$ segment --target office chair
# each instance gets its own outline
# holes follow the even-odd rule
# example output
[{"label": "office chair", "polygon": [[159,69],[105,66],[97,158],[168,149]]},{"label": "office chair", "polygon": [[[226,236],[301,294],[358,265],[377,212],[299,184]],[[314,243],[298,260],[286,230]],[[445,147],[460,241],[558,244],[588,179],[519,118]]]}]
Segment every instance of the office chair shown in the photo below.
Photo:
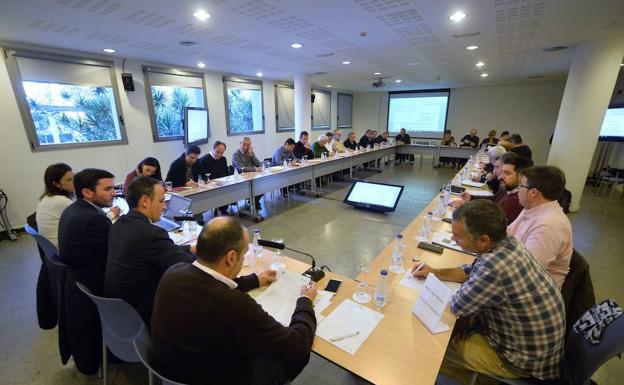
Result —
[{"label": "office chair", "polygon": [[[571,332],[566,338],[562,375],[560,381],[542,381],[532,378],[510,379],[499,378],[492,376],[487,376],[509,385],[549,385],[554,383],[564,385],[589,385],[593,374],[605,363],[615,356],[621,356],[624,351],[624,315],[616,319],[603,330],[600,343],[595,345],[587,341],[584,336]],[[471,382],[472,385],[480,374],[475,373]]]},{"label": "office chair", "polygon": [[[108,360],[107,353],[107,347],[117,357],[126,362],[139,362],[140,360],[134,348],[133,342],[136,338],[145,336],[148,334],[142,330],[147,329],[142,319],[136,310],[126,302],[120,299],[114,298],[105,298],[94,295],[87,287],[76,281],[78,288],[92,300],[97,307],[101,324],[103,343],[102,357],[103,361],[102,370],[103,384],[107,385]],[[152,384],[152,377],[150,374],[149,379],[150,385]]]},{"label": "office chair", "polygon": [[145,367],[147,368],[150,374],[150,378],[154,378],[152,377],[155,376],[162,382],[162,385],[186,385],[181,383],[171,380],[160,374],[154,369],[153,364],[153,355],[151,343],[149,336],[148,336],[143,329],[139,338],[134,340],[133,343],[136,354]]}]

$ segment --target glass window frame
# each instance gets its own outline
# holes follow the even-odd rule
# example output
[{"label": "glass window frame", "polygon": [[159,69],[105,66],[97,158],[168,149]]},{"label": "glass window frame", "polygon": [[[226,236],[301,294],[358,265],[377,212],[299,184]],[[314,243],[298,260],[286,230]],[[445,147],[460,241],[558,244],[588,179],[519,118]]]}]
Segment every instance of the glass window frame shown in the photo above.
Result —
[{"label": "glass window frame", "polygon": [[321,93],[329,95],[329,105],[328,114],[329,120],[327,126],[317,127],[315,129],[314,122],[314,103],[311,104],[311,131],[326,131],[324,132],[332,131],[331,126],[331,118],[332,114],[331,103],[332,94],[330,90],[315,89],[311,89],[311,94],[316,93]]},{"label": "glass window frame", "polygon": [[145,65],[142,68],[145,85],[145,89],[147,104],[147,108],[149,113],[153,142],[163,142],[180,140],[184,141],[184,134],[173,136],[161,137],[158,132],[157,122],[151,89],[152,85],[149,79],[149,73],[158,73],[166,75],[185,76],[200,78],[202,83],[203,100],[204,104],[201,108],[208,110],[208,123],[209,137],[210,135],[210,111],[208,107],[206,80],[203,72],[190,71],[186,70],[180,70],[171,68]]},{"label": "glass window frame", "polygon": [[[291,132],[295,132],[294,115],[294,111],[293,113],[293,124],[292,128],[279,128],[278,100],[277,89],[280,88],[287,88],[292,89],[294,94],[294,85],[289,84],[277,83],[274,87],[275,100],[276,128],[276,132],[278,133]],[[294,110],[294,96],[293,98],[293,110]]]},{"label": "glass window frame", "polygon": [[[352,128],[353,126],[353,98],[354,100],[353,94],[337,92],[337,121],[336,125],[337,129],[341,129]],[[340,95],[350,96],[351,100],[351,124],[349,125],[340,125],[340,118],[338,114],[340,111]]]},{"label": "glass window frame", "polygon": [[[2,49],[11,85],[16,99],[31,152],[40,152],[79,148],[111,146],[128,144],[127,135],[115,72],[115,65],[113,61],[86,58],[53,53],[40,52],[24,49],[6,47]],[[38,138],[35,125],[23,85],[23,79],[15,56],[40,60],[44,60],[70,64],[89,65],[108,68],[109,72],[114,101],[117,114],[116,118],[119,125],[120,139],[108,141],[101,141],[55,144],[41,144]],[[53,82],[47,82],[51,84],[58,84]]]},{"label": "glass window frame", "polygon": [[[240,77],[233,77],[223,76],[223,89],[225,110],[226,136],[236,136],[255,135],[264,134],[266,131],[266,122],[264,110],[264,97],[263,82],[258,80]],[[231,132],[230,125],[230,116],[228,98],[228,89],[227,82],[239,83],[246,84],[254,84],[260,86],[262,111],[262,131]]]}]

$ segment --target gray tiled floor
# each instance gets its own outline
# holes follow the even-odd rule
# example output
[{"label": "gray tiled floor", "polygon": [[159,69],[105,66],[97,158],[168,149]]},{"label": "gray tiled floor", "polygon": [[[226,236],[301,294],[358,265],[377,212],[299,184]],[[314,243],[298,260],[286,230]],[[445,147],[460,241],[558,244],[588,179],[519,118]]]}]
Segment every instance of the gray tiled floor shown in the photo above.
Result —
[{"label": "gray tiled floor", "polygon": [[[323,186],[327,193],[324,198],[316,199],[294,195],[290,201],[275,198],[275,205],[270,201],[264,202],[266,221],[258,224],[246,221],[247,226],[261,228],[263,239],[283,238],[288,246],[314,254],[319,264],[329,265],[334,271],[349,276],[356,276],[355,266],[358,261],[370,261],[402,229],[414,218],[431,199],[441,184],[451,176],[453,171],[445,169],[434,170],[430,166],[404,165],[380,174],[361,174],[369,179],[406,185],[405,190],[396,213],[385,215],[351,209],[341,202],[350,183],[336,180],[331,186]],[[42,331],[37,326],[34,294],[39,262],[34,242],[23,234],[17,242],[0,241],[0,374],[0,384],[96,384],[102,382],[77,375],[71,364],[63,368],[58,357],[56,330]],[[620,244],[621,230],[624,226],[624,201],[615,195],[609,198],[597,197],[591,188],[587,188],[582,201],[582,211],[571,216],[574,228],[575,246],[589,261],[598,300],[612,298],[624,305],[624,266]],[[313,355],[310,363],[294,383],[298,385],[311,384],[360,384],[364,382],[325,360]],[[144,371],[139,365],[123,365],[112,370],[110,383],[117,385],[148,383]],[[624,362],[616,359],[606,364],[593,378],[601,385],[619,385],[624,383]],[[292,255],[306,262],[305,256]]]}]

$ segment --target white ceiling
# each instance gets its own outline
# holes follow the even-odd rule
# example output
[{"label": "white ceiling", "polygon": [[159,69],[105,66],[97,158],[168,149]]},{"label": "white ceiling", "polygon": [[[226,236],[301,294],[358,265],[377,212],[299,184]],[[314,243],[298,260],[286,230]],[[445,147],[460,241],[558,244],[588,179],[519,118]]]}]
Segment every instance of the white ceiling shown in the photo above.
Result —
[{"label": "white ceiling", "polygon": [[[451,87],[511,82],[529,82],[528,76],[543,76],[545,80],[564,77],[571,60],[574,45],[586,41],[624,35],[624,0],[210,0],[2,0],[0,11],[0,40],[99,53],[102,48],[117,48],[115,56],[190,67],[201,61],[207,64],[206,69],[251,76],[261,70],[266,78],[290,80],[295,73],[328,72],[313,77],[313,85],[372,92],[373,71],[392,76],[384,90]],[[463,10],[469,16],[459,24],[447,19],[456,10]],[[203,23],[192,15],[200,7],[213,16]],[[568,50],[550,53],[541,52],[543,48],[556,45],[572,46]],[[200,42],[196,48],[184,48],[177,44],[185,39]],[[464,47],[473,44],[480,46],[476,51],[468,51]],[[305,46],[297,50],[289,47],[295,41]],[[480,59],[487,64],[481,70],[474,66]],[[486,80],[479,76],[484,70],[490,75]],[[474,37],[453,37],[478,32]],[[352,61],[351,65],[341,65],[342,60]],[[335,54],[328,57],[317,57],[329,53]],[[368,32],[365,38],[359,32]]]}]

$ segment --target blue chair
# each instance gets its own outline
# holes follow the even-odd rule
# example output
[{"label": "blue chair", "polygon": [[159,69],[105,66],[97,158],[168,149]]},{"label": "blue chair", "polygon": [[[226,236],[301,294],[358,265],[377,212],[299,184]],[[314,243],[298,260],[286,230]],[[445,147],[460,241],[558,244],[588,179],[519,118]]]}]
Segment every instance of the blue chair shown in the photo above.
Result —
[{"label": "blue chair", "polygon": [[[108,366],[107,347],[117,357],[126,362],[141,362],[134,348],[133,340],[146,336],[146,327],[142,319],[136,310],[126,302],[120,299],[114,298],[107,298],[96,296],[85,286],[77,281],[78,288],[92,300],[97,307],[100,319],[102,332],[103,342],[102,358],[103,362],[102,368],[103,384],[107,385],[107,374]],[[150,384],[152,384],[152,377],[150,374],[149,379]]]},{"label": "blue chair", "polygon": [[162,383],[162,385],[186,385],[181,383],[171,380],[158,373],[153,366],[153,355],[151,343],[149,336],[143,330],[143,335],[133,341],[134,347],[137,355],[141,361],[150,373],[150,379],[154,374]]},{"label": "blue chair", "polygon": [[34,238],[38,245],[43,251],[46,257],[53,260],[56,260],[59,254],[59,252],[55,246],[46,238],[39,234],[34,228],[29,225],[25,225],[24,228],[25,231]]},{"label": "blue chair", "polygon": [[[624,351],[624,316],[621,316],[606,327],[602,334],[600,343],[596,345],[591,344],[581,335],[571,332],[566,339],[562,377],[557,384],[566,385],[589,385],[592,375],[605,363],[615,356],[621,356]],[[542,381],[533,378],[511,379],[507,379],[491,377],[501,382],[510,385],[541,385],[552,384],[552,381]],[[473,384],[479,374],[475,373],[471,382]]]}]

